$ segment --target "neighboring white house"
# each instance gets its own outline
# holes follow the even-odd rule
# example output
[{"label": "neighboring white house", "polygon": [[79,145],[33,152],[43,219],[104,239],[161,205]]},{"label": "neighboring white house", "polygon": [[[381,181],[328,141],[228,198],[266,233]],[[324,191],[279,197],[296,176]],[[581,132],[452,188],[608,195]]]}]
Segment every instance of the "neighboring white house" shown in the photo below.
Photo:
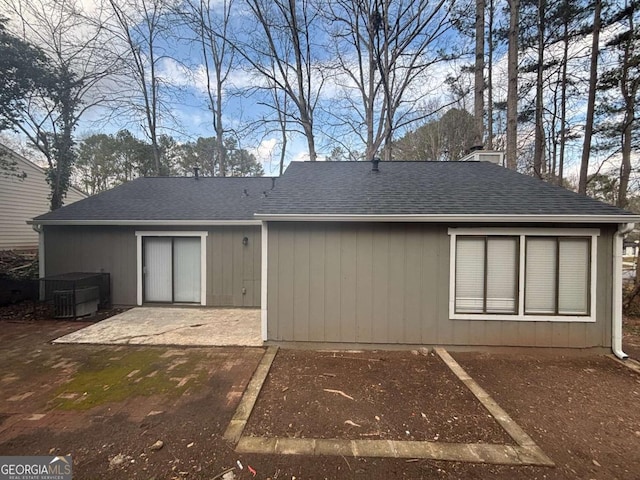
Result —
[{"label": "neighboring white house", "polygon": [[637,257],[638,253],[639,245],[640,242],[637,240],[624,240],[623,249],[623,256],[626,257]]},{"label": "neighboring white house", "polygon": [[[15,175],[0,171],[0,250],[21,250],[36,249],[38,245],[38,235],[26,221],[48,212],[50,208],[50,187],[46,180],[44,170],[19,154],[0,144],[0,151],[5,152],[7,161],[16,163]],[[64,203],[69,204],[87,197],[84,193],[73,187],[68,192]]]}]

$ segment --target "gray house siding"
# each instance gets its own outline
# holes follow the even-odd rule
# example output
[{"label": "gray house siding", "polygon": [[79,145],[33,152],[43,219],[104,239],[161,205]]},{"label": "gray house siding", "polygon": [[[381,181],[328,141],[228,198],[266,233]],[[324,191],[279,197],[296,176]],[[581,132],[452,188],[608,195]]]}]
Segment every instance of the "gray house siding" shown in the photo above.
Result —
[{"label": "gray house siding", "polygon": [[314,223],[268,222],[268,340],[279,342],[334,342],[384,344],[416,344],[563,347],[602,347],[611,345],[611,292],[613,227],[602,227],[598,238],[597,291],[597,321],[593,323],[463,320],[449,320],[449,257],[450,241],[446,226],[424,224]]},{"label": "gray house siding", "polygon": [[120,305],[136,305],[136,244],[135,229],[128,227],[61,226],[44,226],[45,252],[45,275],[52,275],[73,272],[105,272],[111,275],[112,303]]},{"label": "gray house siding", "polygon": [[[247,226],[245,227],[219,227],[206,229],[209,233],[207,240],[207,306],[260,307],[261,246],[261,235],[259,226]],[[244,236],[248,239],[247,246],[243,245]]]},{"label": "gray house siding", "polygon": [[[76,271],[107,272],[111,274],[112,286],[112,303],[119,305],[135,305],[137,292],[137,246],[135,232],[147,230],[156,231],[207,231],[207,306],[259,307],[260,303],[261,249],[260,226],[189,227],[142,227],[92,226],[45,226],[45,274],[50,275]],[[247,237],[247,245],[243,244],[243,237]]]}]

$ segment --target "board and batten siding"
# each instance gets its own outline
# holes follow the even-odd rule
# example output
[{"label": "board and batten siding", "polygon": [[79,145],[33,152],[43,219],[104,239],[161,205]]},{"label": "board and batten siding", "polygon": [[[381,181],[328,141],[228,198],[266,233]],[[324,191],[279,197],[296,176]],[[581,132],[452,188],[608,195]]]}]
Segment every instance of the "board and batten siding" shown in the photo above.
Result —
[{"label": "board and batten siding", "polygon": [[[42,169],[29,161],[13,154],[7,154],[6,160],[16,162],[17,174],[26,174],[25,178],[20,178],[0,172],[0,250],[9,250],[14,249],[21,250],[36,249],[38,245],[38,235],[27,222],[37,216],[49,212],[51,190]],[[64,201],[66,205],[87,197],[76,189],[70,188]]]},{"label": "board and batten siding", "polygon": [[[106,226],[44,226],[45,236],[45,275],[52,275],[73,272],[110,272],[112,287],[112,303],[119,305],[135,305],[137,292],[136,263],[137,249],[135,232],[149,230],[166,232],[191,230],[208,232],[207,241],[207,306],[260,307],[261,246],[259,226],[202,227],[128,227]],[[243,237],[247,237],[247,245],[243,244]]]},{"label": "board and batten siding", "polygon": [[463,320],[450,320],[448,311],[450,263],[449,258],[450,240],[446,226],[423,224],[371,223],[268,222],[268,289],[267,293],[268,327],[268,341],[333,343],[483,346],[600,347],[610,346],[613,228],[602,228],[598,238],[597,321],[593,323]]}]

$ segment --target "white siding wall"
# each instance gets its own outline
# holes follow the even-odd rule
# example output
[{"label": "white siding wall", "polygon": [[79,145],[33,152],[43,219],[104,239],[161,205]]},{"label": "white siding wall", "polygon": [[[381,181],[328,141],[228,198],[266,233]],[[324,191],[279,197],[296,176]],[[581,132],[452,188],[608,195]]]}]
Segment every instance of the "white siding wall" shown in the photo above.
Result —
[{"label": "white siding wall", "polygon": [[[49,211],[49,202],[50,188],[46,180],[44,171],[27,160],[15,155],[9,155],[6,160],[13,160],[17,162],[18,173],[25,172],[27,177],[21,180],[13,176],[8,176],[0,171],[0,250],[21,249],[36,249],[38,245],[38,235],[26,221]],[[75,189],[70,189],[65,200],[65,205],[79,200],[86,197]]]}]

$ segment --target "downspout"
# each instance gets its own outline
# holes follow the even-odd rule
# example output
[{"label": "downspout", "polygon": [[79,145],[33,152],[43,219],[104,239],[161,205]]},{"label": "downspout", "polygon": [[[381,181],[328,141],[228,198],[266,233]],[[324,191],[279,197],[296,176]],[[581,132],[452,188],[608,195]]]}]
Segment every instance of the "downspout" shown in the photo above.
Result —
[{"label": "downspout", "polygon": [[[44,229],[42,225],[33,223],[31,225],[33,230],[38,233],[38,259],[39,273],[38,271],[39,278],[45,278],[45,256],[44,233]],[[44,282],[39,282],[39,297],[40,301],[45,301],[45,295]]]},{"label": "downspout", "polygon": [[613,354],[620,359],[627,359],[628,355],[623,352],[622,347],[622,286],[623,264],[623,240],[627,233],[631,232],[634,227],[634,223],[619,224],[618,229],[614,234],[613,255],[613,288],[612,292],[613,296],[612,307],[612,344],[611,346]]}]

